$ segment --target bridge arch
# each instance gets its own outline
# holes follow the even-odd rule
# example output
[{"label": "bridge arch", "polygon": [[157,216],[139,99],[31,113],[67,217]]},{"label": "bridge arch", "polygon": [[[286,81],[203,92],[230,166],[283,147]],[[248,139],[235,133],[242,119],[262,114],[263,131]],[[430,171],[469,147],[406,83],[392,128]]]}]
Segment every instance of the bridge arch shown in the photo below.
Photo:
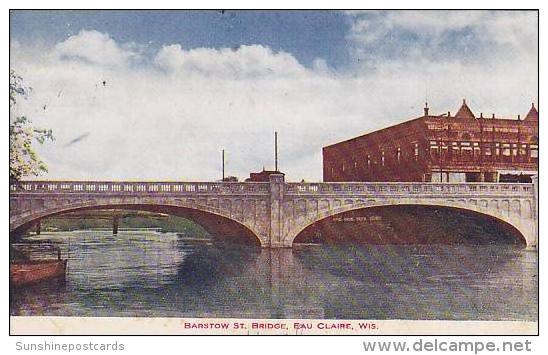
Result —
[{"label": "bridge arch", "polygon": [[463,199],[455,201],[451,200],[409,202],[403,201],[377,202],[371,199],[367,201],[361,200],[355,203],[334,204],[336,208],[323,208],[314,216],[309,216],[304,222],[295,224],[285,236],[283,243],[287,246],[292,246],[295,240],[308,228],[328,218],[333,217],[348,212],[374,208],[406,206],[436,207],[463,212],[476,215],[497,222],[515,234],[526,246],[536,245],[534,226],[534,221],[524,220],[523,217],[515,218],[514,214],[517,209],[521,214],[521,208],[517,208],[512,209],[509,203],[506,209],[490,209],[487,200],[482,200],[479,204],[477,199],[471,199],[467,201]]},{"label": "bridge arch", "polygon": [[10,232],[14,232],[24,227],[32,224],[41,219],[72,212],[109,209],[130,210],[138,210],[152,212],[163,213],[188,219],[200,225],[215,237],[220,237],[219,233],[230,231],[237,234],[229,236],[235,239],[245,240],[257,245],[262,246],[269,242],[247,222],[234,217],[228,212],[214,206],[204,205],[179,201],[176,203],[167,202],[135,201],[107,201],[103,202],[91,201],[86,201],[72,202],[65,205],[45,208],[35,211],[18,215],[16,218],[10,218]]}]

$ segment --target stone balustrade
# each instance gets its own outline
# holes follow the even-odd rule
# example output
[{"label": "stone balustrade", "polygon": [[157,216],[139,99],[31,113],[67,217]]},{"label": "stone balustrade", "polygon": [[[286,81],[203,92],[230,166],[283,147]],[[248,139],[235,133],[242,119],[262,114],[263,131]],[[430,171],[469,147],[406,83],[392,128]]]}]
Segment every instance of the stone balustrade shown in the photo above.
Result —
[{"label": "stone balustrade", "polygon": [[92,194],[96,193],[131,194],[211,194],[269,194],[269,183],[249,183],[227,182],[136,182],[114,181],[25,181],[10,185],[10,193],[47,193],[51,194],[60,193],[88,193]]},{"label": "stone balustrade", "polygon": [[[152,194],[175,193],[179,194],[190,193],[208,193],[221,194],[225,193],[262,194],[269,195],[269,183],[225,182],[133,182],[95,181],[91,182],[79,181],[25,181],[10,185],[10,193],[141,193]],[[499,196],[531,194],[533,190],[532,184],[504,183],[409,183],[346,182],[344,183],[285,183],[285,193],[297,195],[317,194],[350,194],[355,195],[384,194],[405,195],[409,194],[434,195],[446,194],[448,195],[459,194],[471,195],[480,194]]]},{"label": "stone balustrade", "polygon": [[310,194],[315,195],[329,194],[342,195],[348,194],[353,195],[420,195],[475,195],[479,194],[497,196],[520,196],[524,194],[531,194],[533,188],[531,184],[498,183],[417,183],[380,183],[370,182],[366,183],[358,182],[352,183],[289,183],[285,184],[286,194],[302,195],[306,195]]}]

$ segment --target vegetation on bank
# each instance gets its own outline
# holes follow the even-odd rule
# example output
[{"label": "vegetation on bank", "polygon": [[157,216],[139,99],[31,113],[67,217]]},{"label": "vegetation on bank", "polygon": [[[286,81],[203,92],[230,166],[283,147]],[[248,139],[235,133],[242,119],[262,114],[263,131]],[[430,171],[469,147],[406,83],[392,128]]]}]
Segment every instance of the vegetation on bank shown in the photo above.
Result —
[{"label": "vegetation on bank", "polygon": [[[158,228],[165,232],[176,232],[188,237],[199,238],[209,238],[210,236],[203,227],[187,219],[174,216],[168,216],[167,218],[159,219],[144,217],[128,217],[119,219],[119,228]],[[100,228],[107,228],[111,229],[113,224],[112,220],[102,219],[49,219],[42,221],[41,225],[42,231],[63,231],[82,230]]]},{"label": "vegetation on bank", "polygon": [[12,70],[10,70],[10,84],[9,97],[10,101],[9,122],[9,138],[10,142],[9,149],[9,176],[10,182],[14,182],[18,181],[22,178],[30,176],[37,176],[44,172],[47,172],[47,165],[41,159],[33,148],[34,143],[42,144],[47,140],[54,140],[51,129],[45,129],[34,126],[29,118],[23,114],[18,113],[17,102],[21,99],[26,99],[32,89],[24,84],[23,79]]}]

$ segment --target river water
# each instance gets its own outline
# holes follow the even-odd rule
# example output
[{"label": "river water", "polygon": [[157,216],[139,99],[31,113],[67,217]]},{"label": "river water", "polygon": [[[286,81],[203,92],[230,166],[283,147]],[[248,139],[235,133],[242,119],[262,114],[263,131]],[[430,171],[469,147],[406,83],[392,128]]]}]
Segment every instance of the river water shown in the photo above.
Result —
[{"label": "river water", "polygon": [[39,284],[28,288],[10,291],[10,315],[189,317],[283,318],[495,320],[538,320],[538,252],[507,245],[473,246],[441,245],[418,246],[414,245],[399,246],[381,245],[355,246],[299,245],[292,249],[270,250],[185,238],[173,233],[139,230],[122,231],[114,237],[109,231],[84,231],[49,233],[31,238],[59,243],[64,256],[69,259],[65,282]]}]

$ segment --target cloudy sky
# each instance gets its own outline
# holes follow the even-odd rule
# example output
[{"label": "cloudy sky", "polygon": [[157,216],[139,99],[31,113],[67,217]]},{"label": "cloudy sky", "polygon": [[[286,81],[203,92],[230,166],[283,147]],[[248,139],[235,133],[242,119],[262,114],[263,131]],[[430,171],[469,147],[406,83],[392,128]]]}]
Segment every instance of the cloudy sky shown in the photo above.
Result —
[{"label": "cloudy sky", "polygon": [[27,100],[21,100],[16,109],[31,118],[35,125],[53,129],[56,140],[39,148],[39,152],[50,168],[46,178],[98,179],[215,180],[221,176],[221,148],[227,151],[226,173],[244,179],[252,171],[273,168],[273,131],[279,131],[280,167],[290,180],[320,181],[322,176],[321,148],[326,145],[419,116],[427,96],[432,113],[455,112],[465,97],[474,112],[509,117],[525,114],[538,96],[538,18],[536,12],[500,11],[496,12],[468,11],[295,12],[229,11],[12,11],[10,15],[11,47],[10,56],[11,66],[33,89]]}]

